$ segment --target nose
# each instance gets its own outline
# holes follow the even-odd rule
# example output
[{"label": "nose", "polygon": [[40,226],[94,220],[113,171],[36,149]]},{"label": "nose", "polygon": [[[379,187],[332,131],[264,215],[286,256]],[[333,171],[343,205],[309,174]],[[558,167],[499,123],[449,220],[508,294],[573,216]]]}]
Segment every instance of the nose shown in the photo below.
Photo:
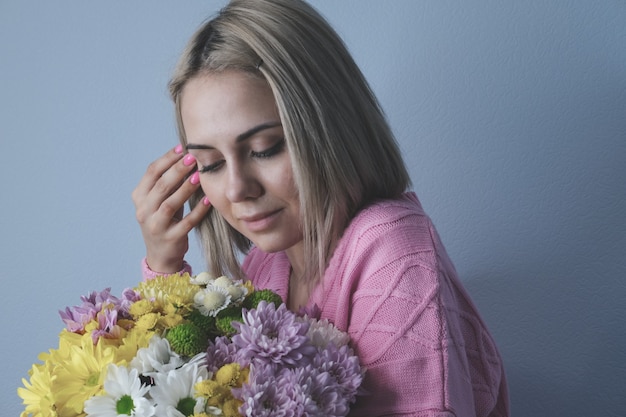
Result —
[{"label": "nose", "polygon": [[262,186],[254,169],[244,164],[231,164],[227,169],[227,174],[228,178],[227,182],[226,197],[233,203],[243,201],[249,199],[256,198],[262,195],[263,190]]}]

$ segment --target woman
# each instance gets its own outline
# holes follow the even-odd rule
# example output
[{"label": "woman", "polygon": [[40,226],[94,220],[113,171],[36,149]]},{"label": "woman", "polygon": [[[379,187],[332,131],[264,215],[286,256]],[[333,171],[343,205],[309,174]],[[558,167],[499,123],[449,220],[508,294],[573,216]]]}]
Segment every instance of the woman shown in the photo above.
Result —
[{"label": "woman", "polygon": [[[193,35],[169,85],[176,109],[181,144],[151,164],[132,196],[148,252],[143,263],[145,277],[191,270],[183,258],[188,249],[188,232],[197,227],[212,273],[251,279],[257,287],[273,289],[281,295],[291,310],[314,309],[351,335],[353,346],[367,370],[364,386],[369,394],[356,400],[350,416],[402,415],[407,416],[508,416],[508,400],[502,363],[493,340],[461,284],[435,230],[414,193],[406,191],[411,184],[395,140],[371,90],[336,33],[315,10],[300,0],[234,0]],[[183,217],[183,206],[189,198],[192,209]]]}]

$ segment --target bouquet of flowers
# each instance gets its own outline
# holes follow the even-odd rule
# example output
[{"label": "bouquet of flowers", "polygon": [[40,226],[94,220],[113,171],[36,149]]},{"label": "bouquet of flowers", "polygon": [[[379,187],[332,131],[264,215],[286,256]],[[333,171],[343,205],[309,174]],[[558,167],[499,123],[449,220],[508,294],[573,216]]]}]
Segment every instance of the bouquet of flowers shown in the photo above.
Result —
[{"label": "bouquet of flowers", "polygon": [[41,362],[34,364],[18,393],[26,406],[20,417],[114,417],[127,415],[140,417],[268,416],[345,416],[360,390],[364,372],[348,343],[350,337],[326,320],[318,320],[310,315],[290,313],[277,294],[269,290],[257,290],[249,283],[202,273],[196,276],[177,274],[146,281],[116,297],[107,289],[81,297],[82,304],[59,312],[67,327],[60,332],[58,348],[38,355]]}]

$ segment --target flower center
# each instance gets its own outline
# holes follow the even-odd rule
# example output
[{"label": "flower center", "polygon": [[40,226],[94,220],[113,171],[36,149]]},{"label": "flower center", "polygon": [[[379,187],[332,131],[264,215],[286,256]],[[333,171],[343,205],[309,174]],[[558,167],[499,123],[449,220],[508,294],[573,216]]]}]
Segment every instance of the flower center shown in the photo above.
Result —
[{"label": "flower center", "polygon": [[116,411],[118,415],[133,415],[131,414],[134,409],[134,403],[132,397],[128,395],[124,395],[117,401],[116,406]]},{"label": "flower center", "polygon": [[100,374],[99,372],[95,372],[91,374],[90,374],[86,381],[86,386],[92,387],[98,385],[99,383]]},{"label": "flower center", "polygon": [[182,398],[178,403],[176,407],[176,409],[180,412],[185,416],[190,416],[194,414],[194,408],[196,404],[196,402],[193,398],[189,397],[185,397],[187,398]]}]

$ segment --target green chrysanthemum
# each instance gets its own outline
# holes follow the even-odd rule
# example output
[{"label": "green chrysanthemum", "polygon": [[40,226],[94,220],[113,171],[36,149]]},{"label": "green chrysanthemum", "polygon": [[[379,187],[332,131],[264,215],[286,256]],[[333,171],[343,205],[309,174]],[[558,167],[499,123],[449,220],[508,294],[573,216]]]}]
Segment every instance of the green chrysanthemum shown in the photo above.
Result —
[{"label": "green chrysanthemum", "polygon": [[242,313],[242,307],[238,306],[231,306],[226,308],[219,312],[216,318],[216,326],[219,332],[223,335],[227,336],[231,336],[237,332],[233,327],[231,323],[234,321],[243,322]]},{"label": "green chrysanthemum", "polygon": [[203,315],[199,310],[193,310],[188,317],[188,320],[193,323],[208,334],[215,333],[216,330],[215,317]]},{"label": "green chrysanthemum", "polygon": [[191,357],[206,350],[208,345],[207,333],[193,323],[189,322],[178,325],[167,332],[166,338],[169,342],[172,350],[182,356]]},{"label": "green chrysanthemum", "polygon": [[258,290],[247,296],[243,303],[243,306],[248,309],[252,309],[257,307],[260,301],[264,300],[269,303],[273,303],[276,307],[280,306],[283,302],[282,298],[276,293],[271,290],[267,289]]}]

